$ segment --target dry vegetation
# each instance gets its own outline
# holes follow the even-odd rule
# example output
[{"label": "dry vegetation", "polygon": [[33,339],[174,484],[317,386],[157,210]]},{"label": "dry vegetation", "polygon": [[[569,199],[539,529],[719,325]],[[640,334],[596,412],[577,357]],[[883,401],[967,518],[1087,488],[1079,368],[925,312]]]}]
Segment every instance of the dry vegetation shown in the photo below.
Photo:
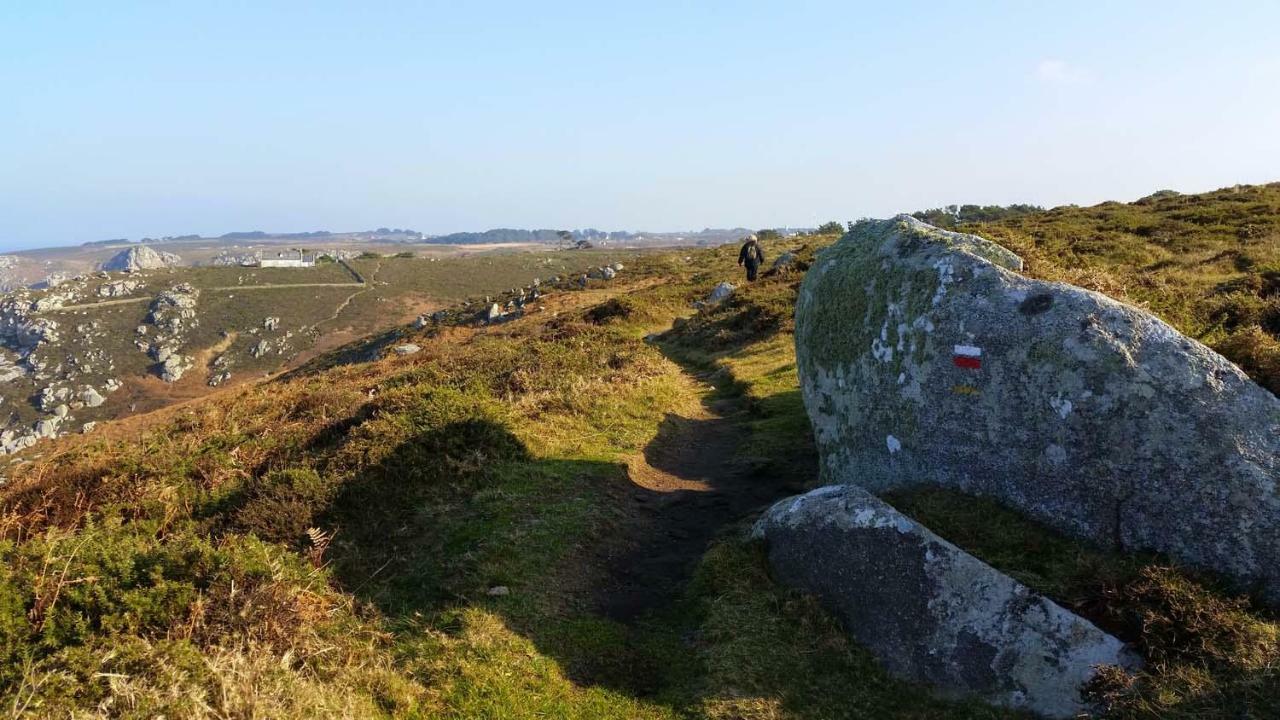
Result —
[{"label": "dry vegetation", "polygon": [[[693,315],[688,305],[734,271],[735,248],[637,256],[614,284],[558,292],[541,312],[499,327],[398,331],[360,350],[408,339],[424,348],[415,355],[352,363],[318,362],[277,382],[242,388],[190,407],[128,442],[76,439],[15,470],[0,496],[0,682],[6,709],[38,716],[204,717],[909,718],[1009,718],[1010,712],[935,700],[921,689],[892,680],[812,602],[771,584],[761,556],[737,528],[718,539],[675,604],[627,625],[604,618],[590,601],[602,554],[627,522],[618,500],[631,490],[626,461],[652,441],[667,413],[724,395],[745,399],[741,452],[760,473],[789,473],[816,483],[816,461],[795,377],[791,311],[801,272],[826,237],[805,238],[796,272],[769,275],[715,309]],[[1280,700],[1278,629],[1270,613],[1156,557],[1120,557],[1067,540],[990,503],[943,492],[900,493],[891,500],[950,540],[1136,644],[1149,666],[1135,684],[1107,677],[1094,689],[1118,718],[1264,718]],[[1128,285],[1158,260],[1146,246],[1124,251],[1124,235],[1109,235],[1106,253],[1028,215],[987,231],[1027,255],[1036,274],[1116,286],[1117,294],[1148,305],[1211,342],[1244,336],[1212,322],[1199,297],[1237,297],[1214,289],[1253,270],[1210,274],[1188,249],[1175,254],[1188,282]]]}]

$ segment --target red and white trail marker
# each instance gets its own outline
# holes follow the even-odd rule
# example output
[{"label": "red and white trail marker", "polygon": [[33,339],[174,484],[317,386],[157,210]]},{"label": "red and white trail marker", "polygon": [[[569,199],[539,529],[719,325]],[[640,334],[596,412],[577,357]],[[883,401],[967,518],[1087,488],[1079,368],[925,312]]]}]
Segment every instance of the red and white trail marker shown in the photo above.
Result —
[{"label": "red and white trail marker", "polygon": [[982,353],[981,348],[975,346],[965,345],[955,345],[953,352],[953,364],[957,367],[968,369],[980,369],[982,364],[981,357]]}]

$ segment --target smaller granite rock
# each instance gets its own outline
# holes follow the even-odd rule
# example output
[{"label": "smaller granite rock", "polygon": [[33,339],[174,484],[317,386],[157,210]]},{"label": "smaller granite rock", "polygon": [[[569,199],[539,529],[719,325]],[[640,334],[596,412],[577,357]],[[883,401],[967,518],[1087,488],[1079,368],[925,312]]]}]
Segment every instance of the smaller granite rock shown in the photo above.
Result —
[{"label": "smaller granite rock", "polygon": [[263,328],[268,331],[274,331],[278,329],[280,321],[280,318],[276,317],[268,317],[264,319]]},{"label": "smaller granite rock", "polygon": [[409,343],[405,344],[399,345],[394,348],[394,352],[399,355],[410,355],[421,351],[421,347],[417,344]]},{"label": "smaller granite rock", "polygon": [[105,403],[105,399],[96,389],[89,387],[81,393],[80,398],[84,405],[91,408],[98,407]]},{"label": "smaller granite rock", "polygon": [[813,594],[894,676],[932,685],[948,697],[976,696],[997,705],[1028,710],[1053,718],[1072,718],[1091,710],[1079,692],[1101,666],[1132,668],[1138,663],[1122,642],[954,546],[857,486],[827,486],[774,505],[755,525],[753,536],[766,542],[769,565],[780,583]]},{"label": "smaller granite rock", "polygon": [[795,263],[798,258],[796,254],[790,251],[786,251],[777,257],[773,263],[771,268],[779,270],[790,268]]},{"label": "smaller granite rock", "polygon": [[728,282],[720,282],[711,292],[707,298],[707,302],[712,304],[722,302],[731,296],[736,289],[734,285]]},{"label": "smaller granite rock", "polygon": [[107,298],[118,298],[125,297],[132,294],[141,287],[141,283],[131,280],[121,280],[113,282],[107,283],[99,287],[97,293],[100,297]]},{"label": "smaller granite rock", "polygon": [[37,422],[34,427],[35,435],[39,438],[53,438],[56,434],[61,418],[54,416],[54,417],[42,419]]}]

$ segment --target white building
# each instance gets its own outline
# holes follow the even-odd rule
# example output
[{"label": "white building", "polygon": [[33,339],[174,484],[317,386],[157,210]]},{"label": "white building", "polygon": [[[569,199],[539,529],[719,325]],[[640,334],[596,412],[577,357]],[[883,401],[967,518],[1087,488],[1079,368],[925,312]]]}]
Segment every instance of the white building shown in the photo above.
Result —
[{"label": "white building", "polygon": [[259,260],[259,267],[268,268],[300,268],[313,267],[315,264],[315,257],[307,258],[301,250],[297,250],[298,255],[296,258],[290,257],[285,257],[283,253],[280,253],[277,258],[263,258]]}]

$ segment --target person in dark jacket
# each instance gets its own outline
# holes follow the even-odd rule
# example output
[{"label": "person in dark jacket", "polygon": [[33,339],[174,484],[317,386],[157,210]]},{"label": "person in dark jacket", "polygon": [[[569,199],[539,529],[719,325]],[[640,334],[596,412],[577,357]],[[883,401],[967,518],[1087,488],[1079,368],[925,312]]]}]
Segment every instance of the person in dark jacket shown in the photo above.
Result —
[{"label": "person in dark jacket", "polygon": [[765,259],[756,235],[752,234],[742,246],[740,250],[738,261],[738,266],[745,266],[748,281],[755,281],[760,266],[764,263]]}]

